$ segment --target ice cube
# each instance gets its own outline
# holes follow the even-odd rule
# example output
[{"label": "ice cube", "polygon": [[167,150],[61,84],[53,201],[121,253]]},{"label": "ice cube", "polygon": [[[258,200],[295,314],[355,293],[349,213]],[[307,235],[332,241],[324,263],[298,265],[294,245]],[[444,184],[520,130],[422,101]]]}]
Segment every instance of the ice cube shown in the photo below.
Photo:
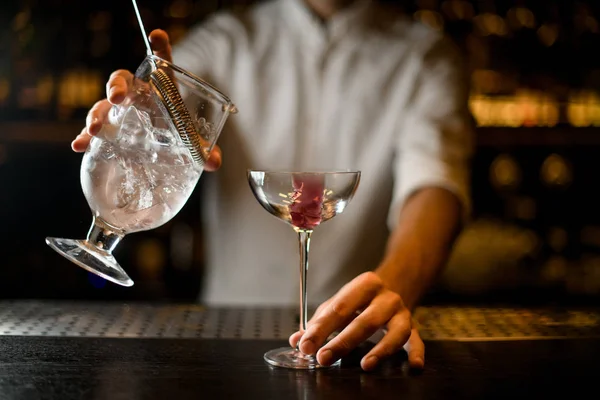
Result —
[{"label": "ice cube", "polygon": [[104,123],[101,130],[97,135],[98,137],[110,142],[111,142],[117,139],[119,133],[119,129],[120,129],[118,125],[114,125],[110,123]]},{"label": "ice cube", "polygon": [[139,110],[135,106],[130,106],[126,111],[121,121],[118,137],[119,143],[122,146],[133,147],[133,146],[147,148],[149,143],[154,142],[153,128],[151,119],[147,112]]},{"label": "ice cube", "polygon": [[124,115],[127,110],[127,108],[120,106],[113,106],[110,110],[108,114],[107,121],[111,124],[116,126],[120,125]]},{"label": "ice cube", "polygon": [[134,158],[132,159],[119,159],[120,166],[119,183],[116,187],[118,188],[115,200],[115,206],[124,210],[124,211],[134,213],[152,207],[154,200],[153,190],[154,182],[152,175],[148,170],[148,166]]},{"label": "ice cube", "polygon": [[152,121],[148,113],[136,109],[137,114],[141,122],[143,127],[146,134],[152,134],[153,128]]},{"label": "ice cube", "polygon": [[159,145],[164,146],[173,146],[177,145],[176,139],[171,131],[164,129],[160,129],[154,128],[152,131],[154,139]]},{"label": "ice cube", "polygon": [[97,149],[94,149],[99,158],[101,158],[106,161],[110,160],[116,156],[117,151],[114,145],[111,141],[107,140],[92,140],[92,144],[95,146],[98,146]]}]

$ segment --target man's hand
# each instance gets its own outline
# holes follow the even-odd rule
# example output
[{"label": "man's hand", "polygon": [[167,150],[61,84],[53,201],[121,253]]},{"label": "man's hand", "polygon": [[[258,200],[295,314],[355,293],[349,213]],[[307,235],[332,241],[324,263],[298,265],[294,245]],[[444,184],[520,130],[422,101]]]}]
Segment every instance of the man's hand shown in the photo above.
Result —
[{"label": "man's hand", "polygon": [[[86,126],[74,140],[71,145],[73,150],[77,152],[84,152],[87,148],[92,137],[99,133],[106,120],[112,106],[120,104],[125,100],[133,81],[134,77],[130,71],[124,70],[119,70],[112,73],[106,85],[107,98],[96,103],[89,111],[86,120]],[[153,30],[149,36],[150,41],[155,55],[168,61],[172,61],[170,40],[167,33],[161,30]],[[214,146],[209,158],[204,166],[204,170],[211,171],[217,170],[220,167],[222,159],[221,151],[218,146]]]},{"label": "man's hand", "polygon": [[[411,314],[398,294],[386,288],[381,278],[375,272],[367,272],[360,275],[347,284],[335,295],[320,306],[308,324],[306,332],[296,332],[290,338],[290,343],[293,348],[300,341],[300,350],[305,354],[316,354],[318,362],[322,365],[330,365],[350,352],[374,334],[379,328],[388,328],[385,336],[361,361],[361,367],[365,370],[372,370],[383,359],[394,354],[403,347],[408,351],[410,367],[421,369],[424,365],[424,345],[416,329],[412,324]],[[331,342],[324,343],[333,332],[342,330]]]}]

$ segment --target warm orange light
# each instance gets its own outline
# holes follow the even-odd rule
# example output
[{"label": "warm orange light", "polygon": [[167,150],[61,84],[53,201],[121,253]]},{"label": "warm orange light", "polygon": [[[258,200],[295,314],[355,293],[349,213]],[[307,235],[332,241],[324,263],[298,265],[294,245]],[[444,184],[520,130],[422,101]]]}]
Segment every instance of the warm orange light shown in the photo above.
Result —
[{"label": "warm orange light", "polygon": [[475,93],[471,95],[469,104],[472,113],[479,126],[529,127],[542,126],[555,126],[559,121],[559,103],[549,95],[537,92],[524,90],[519,90],[514,96],[488,96]]},{"label": "warm orange light", "polygon": [[444,20],[442,16],[438,13],[434,11],[428,10],[420,10],[414,13],[414,19],[420,21],[424,24],[436,30],[442,30],[444,26]]}]

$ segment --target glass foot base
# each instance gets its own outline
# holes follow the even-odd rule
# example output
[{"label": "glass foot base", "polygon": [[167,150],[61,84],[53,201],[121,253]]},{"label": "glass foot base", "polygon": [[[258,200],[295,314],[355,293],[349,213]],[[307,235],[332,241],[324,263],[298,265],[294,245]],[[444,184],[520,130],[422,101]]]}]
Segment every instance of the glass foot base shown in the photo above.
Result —
[{"label": "glass foot base", "polygon": [[264,359],[268,364],[279,367],[294,369],[308,369],[329,368],[339,366],[340,359],[330,366],[323,366],[318,363],[316,357],[304,354],[291,347],[284,347],[269,351],[264,354]]},{"label": "glass foot base", "polygon": [[48,237],[45,242],[53,249],[66,258],[82,268],[118,285],[129,287],[135,284],[110,253],[98,251],[95,247],[84,240],[78,240]]}]

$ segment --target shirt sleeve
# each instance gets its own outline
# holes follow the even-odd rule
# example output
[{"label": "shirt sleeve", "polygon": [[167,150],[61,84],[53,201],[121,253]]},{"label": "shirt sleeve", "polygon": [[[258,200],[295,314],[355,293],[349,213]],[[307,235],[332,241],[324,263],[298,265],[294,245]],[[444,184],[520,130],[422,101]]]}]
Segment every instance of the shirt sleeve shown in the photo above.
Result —
[{"label": "shirt sleeve", "polygon": [[388,226],[392,231],[397,223],[402,206],[409,197],[420,189],[430,187],[439,187],[449,190],[458,198],[462,205],[463,219],[467,220],[471,212],[470,189],[470,158],[472,154],[474,142],[474,123],[468,107],[469,88],[467,74],[457,49],[447,38],[437,39],[429,49],[420,55],[420,68],[412,91],[408,98],[408,106],[397,136],[393,169],[394,179],[394,187],[392,201],[388,218]]}]

